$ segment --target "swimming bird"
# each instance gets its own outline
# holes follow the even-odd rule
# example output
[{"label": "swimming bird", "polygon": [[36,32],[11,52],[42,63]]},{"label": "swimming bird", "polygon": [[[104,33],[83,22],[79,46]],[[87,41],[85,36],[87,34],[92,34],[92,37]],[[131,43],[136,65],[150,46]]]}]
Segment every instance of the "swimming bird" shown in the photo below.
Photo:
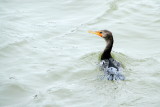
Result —
[{"label": "swimming bird", "polygon": [[103,40],[105,40],[107,44],[101,56],[101,60],[100,65],[101,70],[105,72],[104,73],[108,80],[125,80],[125,77],[121,74],[123,69],[121,64],[112,57],[111,53],[114,41],[113,37],[112,32],[111,32],[107,30],[102,30],[98,31],[87,31],[90,33],[95,34],[103,38],[105,39]]}]

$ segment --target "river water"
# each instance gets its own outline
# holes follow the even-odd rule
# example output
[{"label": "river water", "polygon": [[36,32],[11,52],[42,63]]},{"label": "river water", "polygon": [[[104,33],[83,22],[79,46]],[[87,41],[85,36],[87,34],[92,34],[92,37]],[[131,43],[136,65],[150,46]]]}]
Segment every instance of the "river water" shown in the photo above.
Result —
[{"label": "river water", "polygon": [[[160,107],[160,25],[160,0],[0,0],[0,107],[131,107]],[[105,29],[112,31],[114,38],[114,45],[112,53],[115,59],[121,62],[124,68],[125,81],[117,81],[113,82],[98,77],[104,74],[99,70],[98,64],[100,55],[106,45],[103,39],[95,35],[89,34],[87,30],[100,30]]]}]

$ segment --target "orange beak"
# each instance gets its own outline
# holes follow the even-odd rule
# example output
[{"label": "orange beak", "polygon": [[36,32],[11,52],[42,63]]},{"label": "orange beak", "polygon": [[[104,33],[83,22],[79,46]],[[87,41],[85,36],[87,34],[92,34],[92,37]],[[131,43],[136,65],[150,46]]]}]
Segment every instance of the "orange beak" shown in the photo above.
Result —
[{"label": "orange beak", "polygon": [[96,34],[97,35],[101,37],[102,37],[102,33],[99,32],[101,31],[88,31],[88,33]]}]

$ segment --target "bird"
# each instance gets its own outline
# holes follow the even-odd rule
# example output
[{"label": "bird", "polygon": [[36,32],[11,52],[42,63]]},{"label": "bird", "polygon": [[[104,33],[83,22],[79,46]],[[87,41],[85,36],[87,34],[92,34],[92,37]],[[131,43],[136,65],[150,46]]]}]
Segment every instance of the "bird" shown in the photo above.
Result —
[{"label": "bird", "polygon": [[107,30],[101,30],[97,31],[87,31],[90,33],[95,34],[103,38],[105,39],[103,40],[105,40],[107,44],[101,56],[101,60],[100,65],[101,70],[104,72],[104,76],[106,76],[108,80],[125,80],[125,76],[123,75],[122,74],[123,69],[121,63],[117,61],[112,57],[111,53],[114,41],[113,36],[111,31]]}]

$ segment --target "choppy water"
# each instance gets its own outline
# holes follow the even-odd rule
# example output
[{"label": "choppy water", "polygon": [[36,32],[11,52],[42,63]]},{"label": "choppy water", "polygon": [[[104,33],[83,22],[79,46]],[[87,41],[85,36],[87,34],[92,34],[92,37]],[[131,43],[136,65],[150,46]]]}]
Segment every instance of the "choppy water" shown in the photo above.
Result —
[{"label": "choppy water", "polygon": [[[131,107],[160,107],[160,25],[160,0],[89,0],[0,0],[0,107]],[[100,30],[102,29],[107,29],[112,31],[115,41],[112,53],[116,60],[122,62],[124,69],[125,81],[113,82],[99,79],[98,76],[103,74],[99,69],[97,65],[99,62],[99,57],[105,46],[105,41],[101,38],[95,35],[88,34],[87,30]]]}]

